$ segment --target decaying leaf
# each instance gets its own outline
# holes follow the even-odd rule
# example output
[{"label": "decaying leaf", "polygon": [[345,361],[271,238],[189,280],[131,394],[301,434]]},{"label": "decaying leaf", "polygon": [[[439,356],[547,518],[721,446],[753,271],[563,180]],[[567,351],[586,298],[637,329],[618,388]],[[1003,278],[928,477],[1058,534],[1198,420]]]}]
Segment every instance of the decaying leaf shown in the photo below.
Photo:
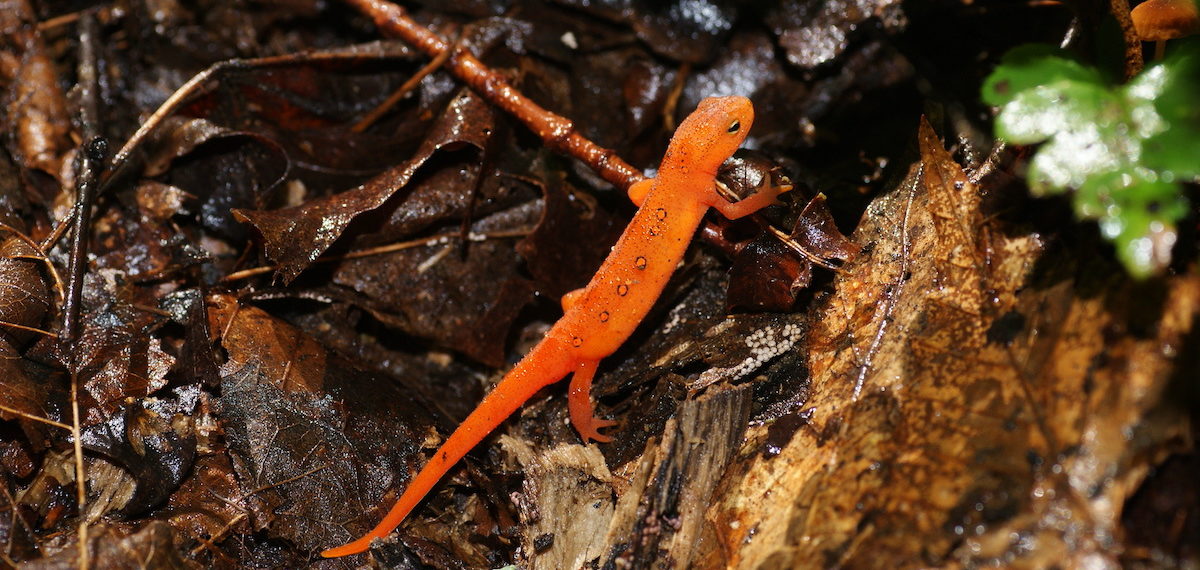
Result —
[{"label": "decaying leaf", "polygon": [[623,225],[584,194],[573,189],[565,181],[550,179],[543,186],[544,204],[540,218],[531,233],[516,244],[516,250],[523,258],[540,294],[553,298],[558,298],[570,291],[586,285],[589,272],[600,266],[604,257],[623,229]]},{"label": "decaying leaf", "polygon": [[33,259],[37,254],[27,243],[15,237],[9,237],[0,243],[0,404],[8,409],[0,409],[0,418],[11,419],[18,417],[13,412],[21,412],[37,417],[46,417],[47,387],[30,379],[22,369],[19,350],[37,333],[21,327],[36,328],[43,326],[43,318],[53,308],[50,291],[39,263]]},{"label": "decaying leaf", "polygon": [[196,433],[190,419],[198,406],[199,386],[192,385],[152,399],[131,401],[105,421],[91,426],[81,434],[81,441],[85,449],[102,454],[127,471],[133,480],[134,490],[127,500],[115,505],[124,515],[136,514],[158,506],[177,489],[192,468],[196,452]]},{"label": "decaying leaf", "polygon": [[[429,420],[413,399],[384,378],[365,375],[344,360],[319,352],[320,367],[296,363],[311,380],[291,381],[280,372],[286,365],[278,360],[284,353],[267,351],[259,354],[234,345],[246,336],[225,336],[223,341],[234,354],[247,355],[248,360],[230,361],[223,372],[220,403],[221,415],[241,493],[239,501],[245,503],[250,524],[256,529],[268,529],[273,536],[285,537],[309,552],[350,538],[352,532],[361,532],[381,515],[376,508],[386,503],[384,491],[394,492],[398,486],[393,481],[414,461]],[[260,329],[283,331],[289,327],[263,315],[252,325]],[[293,330],[291,344],[305,345],[313,342]]]},{"label": "decaying leaf", "polygon": [[[115,570],[127,568],[158,568],[172,570],[194,570],[202,566],[182,558],[176,546],[173,532],[170,526],[162,522],[152,522],[144,528],[131,534],[117,528],[102,526],[92,528],[89,535],[88,548],[94,564],[90,567],[100,570]],[[79,554],[77,546],[71,545],[54,555],[21,566],[41,570],[73,570],[78,568]]]},{"label": "decaying leaf", "polygon": [[25,168],[37,169],[59,180],[63,174],[65,157],[73,146],[68,137],[70,122],[66,98],[59,83],[58,70],[48,54],[41,35],[36,32],[36,17],[30,3],[25,0],[7,0],[0,11],[0,87],[3,91],[5,113],[4,122],[11,127],[16,140],[20,161]]},{"label": "decaying leaf", "polygon": [[196,540],[207,539],[217,541],[223,536],[232,532],[243,535],[248,527],[245,499],[238,484],[234,470],[227,454],[218,454],[198,459],[192,468],[193,476],[189,477],[177,493],[172,494],[170,501],[161,514],[178,532]]},{"label": "decaying leaf", "polygon": [[163,350],[160,341],[148,334],[159,324],[154,316],[130,306],[118,304],[99,314],[85,324],[76,347],[76,352],[70,356],[84,380],[81,398],[88,413],[81,423],[88,425],[104,422],[128,399],[146,396],[166,385],[166,376],[175,359]]},{"label": "decaying leaf", "polygon": [[210,297],[208,305],[208,328],[216,333],[228,356],[226,370],[236,370],[253,364],[258,370],[258,374],[290,391],[320,392],[326,372],[326,354],[323,347],[294,327],[255,307],[240,304],[237,299],[222,295]]},{"label": "decaying leaf", "polygon": [[[734,469],[732,487],[710,514],[720,544],[743,545],[730,550],[708,550],[707,567],[789,566],[814,562],[826,566],[888,565],[1083,564],[1084,559],[1117,561],[1107,537],[1119,528],[1119,509],[1155,461],[1184,437],[1164,396],[1177,358],[1160,348],[1180,345],[1188,335],[1200,304],[1200,283],[1190,278],[1176,280],[1149,299],[1117,272],[1097,274],[1055,259],[1036,235],[1006,235],[994,230],[979,209],[979,193],[943,149],[927,124],[920,133],[922,159],[902,186],[870,207],[854,238],[873,247],[842,268],[807,340],[813,389],[807,403],[810,429],[800,430],[776,458],[753,457]],[[1142,337],[1106,338],[1105,328],[1131,326],[1148,311],[1159,325]],[[1086,294],[1099,279],[1130,293],[1111,297]],[[748,435],[751,440],[767,435],[759,428]]]},{"label": "decaying leaf", "polygon": [[[465,93],[451,102],[451,107],[432,128],[418,150],[411,158],[356,188],[323,199],[311,200],[300,206],[270,211],[236,211],[239,218],[254,225],[263,236],[268,257],[279,264],[279,272],[284,282],[289,282],[336,241],[356,217],[381,206],[396,193],[404,189],[420,167],[440,149],[458,149],[465,144],[483,150],[493,129],[490,109],[473,96]],[[440,217],[432,217],[422,209],[404,211],[424,214],[416,226],[404,228],[410,234],[449,214],[463,211],[466,206],[467,193],[461,193],[458,203],[435,203],[419,204],[436,210]],[[457,177],[463,189],[473,188],[472,179],[481,173],[477,159],[463,162]]]},{"label": "decaying leaf", "polygon": [[157,132],[158,136],[148,144],[151,161],[146,166],[146,176],[160,176],[164,184],[181,189],[197,199],[200,221],[209,229],[221,235],[240,238],[246,229],[228,214],[232,208],[259,207],[266,203],[272,192],[283,182],[291,167],[288,155],[280,143],[262,134],[231,129],[204,119],[175,119],[167,121]]},{"label": "decaying leaf", "polygon": [[[486,364],[497,366],[505,364],[506,338],[497,332],[509,329],[520,311],[533,297],[533,285],[522,273],[512,240],[500,238],[463,244],[457,239],[438,240],[425,247],[412,248],[385,255],[350,260],[340,264],[331,280],[341,288],[340,296],[369,310],[374,317],[398,331],[417,337],[433,339],[440,345],[458,351]],[[519,207],[483,219],[472,227],[474,234],[483,235],[494,228],[500,234],[522,233],[534,223],[535,208]]]}]

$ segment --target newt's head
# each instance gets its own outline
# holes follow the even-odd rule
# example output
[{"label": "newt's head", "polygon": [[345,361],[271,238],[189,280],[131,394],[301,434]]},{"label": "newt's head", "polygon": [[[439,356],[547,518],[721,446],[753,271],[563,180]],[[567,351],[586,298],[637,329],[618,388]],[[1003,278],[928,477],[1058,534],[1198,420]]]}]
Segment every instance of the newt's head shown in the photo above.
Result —
[{"label": "newt's head", "polygon": [[[739,148],[750,130],[754,117],[753,107],[749,99],[741,96],[708,97],[701,101],[696,110],[687,117],[679,126],[668,150],[668,156],[685,164],[689,170],[695,169],[715,175],[719,166]],[[668,159],[663,159],[665,168]]]}]

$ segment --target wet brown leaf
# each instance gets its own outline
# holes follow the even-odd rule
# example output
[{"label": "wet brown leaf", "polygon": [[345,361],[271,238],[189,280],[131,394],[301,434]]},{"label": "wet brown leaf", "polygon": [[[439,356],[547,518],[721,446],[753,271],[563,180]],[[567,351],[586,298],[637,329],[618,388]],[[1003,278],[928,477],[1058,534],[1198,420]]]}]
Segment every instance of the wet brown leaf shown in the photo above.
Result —
[{"label": "wet brown leaf", "polygon": [[151,142],[151,161],[147,166],[146,176],[159,175],[164,183],[179,188],[198,199],[200,220],[205,227],[226,236],[241,237],[245,228],[230,216],[230,209],[260,207],[265,204],[270,193],[285,179],[291,167],[289,157],[282,146],[273,139],[258,133],[234,130],[203,119],[178,119],[169,120],[159,129],[157,140]]},{"label": "wet brown leaf", "polygon": [[[252,224],[262,235],[267,256],[279,266],[279,275],[286,284],[293,279],[337,240],[356,217],[381,206],[395,194],[404,190],[419,168],[438,151],[456,149],[469,145],[480,151],[484,148],[494,128],[490,109],[475,97],[465,93],[452,101],[449,108],[432,127],[418,150],[411,158],[356,188],[294,207],[270,211],[235,210],[235,215],[241,220]],[[416,209],[421,218],[406,229],[411,234],[456,210],[454,203],[428,206],[432,210]],[[465,197],[480,169],[477,162],[463,165],[464,172],[459,173],[461,196]]]},{"label": "wet brown leaf", "polygon": [[563,181],[552,179],[544,187],[544,208],[535,228],[530,234],[516,244],[516,251],[522,255],[540,294],[556,299],[570,291],[586,285],[595,269],[599,266],[624,228],[623,224],[602,208],[588,195],[578,192]]},{"label": "wet brown leaf", "polygon": [[[1174,280],[1146,304],[1129,294],[1106,298],[1078,293],[1097,281],[1131,293],[1139,287],[1083,268],[1046,280],[1032,263],[1047,253],[1037,235],[1000,235],[979,211],[979,189],[968,181],[925,123],[919,137],[923,157],[904,184],[872,205],[854,237],[873,247],[842,269],[808,339],[813,390],[807,404],[811,429],[800,429],[775,459],[753,458],[742,466],[723,502],[711,511],[719,540],[735,547],[708,563],[708,567],[790,566],[818,561],[823,566],[1029,565],[1082,564],[1084,559],[1117,561],[1110,538],[1119,528],[1118,510],[1154,462],[1183,436],[1163,397],[1176,359],[1163,347],[1179,346],[1190,330],[1200,304],[1200,282],[1190,278]],[[1105,328],[1128,326],[1141,310],[1159,324],[1142,337],[1106,338]]]},{"label": "wet brown leaf", "polygon": [[791,236],[801,247],[826,260],[848,261],[860,252],[861,246],[842,234],[838,228],[826,204],[827,200],[824,194],[818,194],[806,204],[795,224]]},{"label": "wet brown leaf", "polygon": [[[15,237],[8,237],[0,243],[0,323],[0,339],[16,346],[22,346],[37,333],[20,327],[40,328],[44,326],[43,319],[53,308],[53,301],[42,261],[37,260],[42,256],[25,241]],[[10,324],[20,326],[6,326]]]},{"label": "wet brown leaf", "polygon": [[[108,270],[111,274],[133,281],[149,281],[168,278],[171,274],[193,268],[209,260],[208,252],[185,239],[171,223],[170,215],[186,214],[190,208],[181,208],[164,217],[159,216],[169,205],[174,187],[159,184],[147,186],[144,192],[137,192],[138,208],[115,208],[106,210],[95,224],[104,229],[93,238],[94,247],[104,252],[91,261],[93,270]],[[151,188],[161,190],[160,198],[169,203],[145,204],[146,192],[154,192]],[[108,288],[115,283],[103,283],[92,288]],[[118,291],[110,290],[104,292],[110,295]],[[150,209],[141,209],[142,204],[148,205]]]},{"label": "wet brown leaf", "polygon": [[46,386],[30,379],[22,369],[20,350],[36,333],[13,326],[42,327],[44,317],[52,308],[52,298],[39,261],[27,258],[38,254],[27,244],[14,236],[0,242],[0,403],[10,410],[0,410],[0,418],[9,419],[17,418],[10,409],[39,417],[46,417]]},{"label": "wet brown leaf", "polygon": [[254,364],[260,376],[287,390],[320,393],[326,372],[326,353],[322,346],[299,330],[256,307],[242,304],[229,295],[213,295],[208,300],[208,326],[215,334],[228,355],[227,369],[236,370]]},{"label": "wet brown leaf", "polygon": [[85,324],[71,356],[83,380],[80,397],[83,414],[81,424],[88,425],[106,422],[127,399],[147,396],[166,385],[166,376],[175,362],[174,358],[163,350],[160,339],[153,337],[150,333],[158,324],[153,316],[131,307],[118,305],[110,310],[96,314]]},{"label": "wet brown leaf", "polygon": [[[88,544],[93,568],[97,570],[114,570],[132,568],[150,568],[174,570],[194,570],[202,566],[184,559],[176,546],[174,533],[168,524],[161,522],[152,522],[143,528],[131,534],[119,527],[103,525],[90,529]],[[79,554],[77,546],[73,544],[54,555],[32,562],[23,563],[21,567],[42,570],[74,570],[78,568]]]},{"label": "wet brown leaf", "polygon": [[[102,454],[124,469],[134,481],[134,493],[113,507],[126,515],[140,513],[157,506],[177,489],[192,467],[196,452],[196,434],[191,419],[196,409],[200,386],[193,386],[177,389],[171,394],[160,394],[152,399],[137,400],[130,402],[104,422],[90,426],[82,432],[81,441],[85,449]],[[101,484],[92,488],[104,488]]]},{"label": "wet brown leaf", "polygon": [[242,494],[228,455],[220,454],[199,458],[194,465],[190,475],[176,493],[172,494],[168,503],[159,516],[165,519],[180,533],[194,540],[211,540],[216,543],[229,534],[246,534],[248,527],[245,498]]},{"label": "wet brown leaf", "polygon": [[411,470],[429,424],[424,410],[386,379],[364,374],[341,361],[328,368],[323,385],[340,399],[328,394],[286,390],[255,361],[231,371],[222,378],[220,403],[223,424],[252,529],[267,529],[272,536],[286,538],[308,553],[351,539],[375,524],[394,498],[393,493],[404,487],[395,480]]},{"label": "wet brown leaf", "polygon": [[[786,173],[782,165],[766,156],[752,151],[740,151],[723,165],[718,173],[718,181],[736,196],[744,198],[766,187],[791,187],[786,199],[793,203],[808,201],[795,218],[789,244],[767,231],[762,221],[756,226],[745,222],[724,224],[720,244],[733,251],[729,273],[731,278],[725,303],[726,310],[786,311],[791,309],[799,296],[812,282],[814,259],[848,261],[860,248],[841,233],[828,209],[824,194],[813,195]],[[759,213],[762,218],[777,223],[784,208],[776,206]],[[794,250],[797,246],[809,253],[805,256]]]},{"label": "wet brown leaf", "polygon": [[407,250],[375,259],[361,259],[342,264],[334,279],[362,295],[354,300],[386,325],[414,336],[433,339],[441,346],[455,350],[487,365],[502,366],[505,362],[506,332],[520,312],[533,298],[533,284],[522,275],[510,240],[496,239],[469,244],[465,258],[458,255],[461,246],[453,240],[433,247]]},{"label": "wet brown leaf", "polygon": [[893,32],[903,31],[906,21],[898,2],[894,0],[836,0],[829,2],[802,1],[781,3],[768,14],[767,21],[791,64],[806,69],[813,68],[831,61],[840,55],[848,46],[856,29],[869,26],[866,21],[871,18],[880,19],[883,29]]},{"label": "wet brown leaf", "polygon": [[675,60],[696,63],[707,61],[714,55],[721,40],[733,26],[733,19],[736,14],[736,3],[724,0],[676,1],[659,3],[649,2],[558,0],[562,4],[583,9],[600,16],[628,22],[638,34],[655,52]]},{"label": "wet brown leaf", "polygon": [[726,310],[775,311],[787,311],[794,305],[799,292],[810,284],[812,277],[812,263],[798,255],[774,236],[762,234],[742,246],[730,267],[731,280],[725,304]]},{"label": "wet brown leaf", "polygon": [[71,125],[65,96],[59,84],[59,72],[48,55],[42,38],[36,26],[37,19],[30,4],[25,0],[6,0],[0,3],[0,84],[6,109],[5,122],[13,127],[19,161],[24,168],[37,169],[61,181],[66,155],[73,147],[68,135]]}]

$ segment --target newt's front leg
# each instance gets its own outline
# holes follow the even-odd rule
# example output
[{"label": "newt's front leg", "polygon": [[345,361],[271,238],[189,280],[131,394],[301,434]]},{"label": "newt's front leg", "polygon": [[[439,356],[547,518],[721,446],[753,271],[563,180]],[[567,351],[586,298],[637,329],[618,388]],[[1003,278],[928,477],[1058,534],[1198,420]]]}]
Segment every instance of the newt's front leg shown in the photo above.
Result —
[{"label": "newt's front leg", "polygon": [[766,207],[780,203],[778,196],[793,189],[791,185],[783,185],[777,186],[766,181],[756,189],[755,193],[736,202],[728,202],[717,190],[715,184],[710,188],[705,198],[705,204],[716,209],[728,219],[735,220],[758,211]]},{"label": "newt's front leg", "polygon": [[644,201],[646,196],[653,187],[654,178],[647,178],[634,183],[628,188],[627,193],[630,199],[636,206],[640,207]]}]

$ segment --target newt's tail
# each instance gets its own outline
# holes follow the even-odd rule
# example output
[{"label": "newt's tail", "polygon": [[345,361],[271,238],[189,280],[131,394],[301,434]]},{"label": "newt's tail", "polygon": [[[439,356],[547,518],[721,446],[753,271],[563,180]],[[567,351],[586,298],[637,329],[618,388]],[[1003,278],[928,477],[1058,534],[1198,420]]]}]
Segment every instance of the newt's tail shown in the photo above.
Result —
[{"label": "newt's tail", "polygon": [[538,391],[542,388],[560,380],[573,370],[575,362],[568,348],[559,340],[547,336],[506,375],[441,446],[430,460],[417,474],[389,512],[376,527],[360,538],[345,545],[321,552],[321,557],[330,558],[365,552],[374,538],[386,537],[413,510],[451,467]]}]

